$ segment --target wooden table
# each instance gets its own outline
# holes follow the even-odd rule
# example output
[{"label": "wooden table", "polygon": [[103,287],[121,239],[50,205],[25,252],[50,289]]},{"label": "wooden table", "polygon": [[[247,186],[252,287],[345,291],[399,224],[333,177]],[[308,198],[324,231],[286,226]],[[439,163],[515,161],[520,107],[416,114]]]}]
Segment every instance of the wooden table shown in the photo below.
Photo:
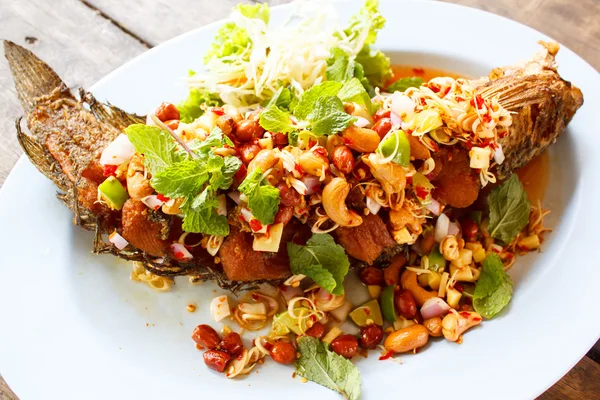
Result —
[{"label": "wooden table", "polygon": [[[48,63],[73,87],[88,87],[112,70],[150,48],[184,32],[226,16],[238,0],[127,0],[21,0],[17,1],[1,0],[0,5],[0,38],[12,40],[29,48]],[[450,1],[496,13],[524,23],[553,37],[576,52],[596,68],[600,68],[600,0],[450,0]],[[22,153],[16,141],[14,121],[22,113],[5,60],[2,56],[0,63],[0,184],[1,186],[14,164]],[[543,395],[540,399],[600,399],[600,366],[589,357],[584,357],[571,371]],[[0,376],[0,399],[17,399]],[[599,359],[600,348],[598,344],[589,356]],[[276,0],[269,3],[285,3],[287,0]]]}]

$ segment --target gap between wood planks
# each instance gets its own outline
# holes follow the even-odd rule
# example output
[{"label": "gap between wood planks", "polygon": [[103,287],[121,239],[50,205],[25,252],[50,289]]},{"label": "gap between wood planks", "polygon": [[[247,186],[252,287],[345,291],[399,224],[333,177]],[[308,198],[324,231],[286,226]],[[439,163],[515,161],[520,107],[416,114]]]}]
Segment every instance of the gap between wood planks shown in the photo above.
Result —
[{"label": "gap between wood planks", "polygon": [[78,0],[83,4],[90,9],[95,12],[100,16],[111,22],[112,24],[124,33],[130,36],[138,41],[143,45],[149,49],[155,46],[153,45],[135,33],[124,26],[118,21],[112,18],[107,14],[86,0]]},{"label": "gap between wood planks", "polygon": [[[103,18],[111,22],[113,25],[124,33],[130,36],[136,40],[149,49],[157,45],[157,43],[153,43],[143,38],[143,37],[127,27],[119,21],[108,14],[99,7],[87,0],[79,0],[81,3],[96,13]],[[251,3],[260,4],[269,2],[266,0],[249,0]]]}]

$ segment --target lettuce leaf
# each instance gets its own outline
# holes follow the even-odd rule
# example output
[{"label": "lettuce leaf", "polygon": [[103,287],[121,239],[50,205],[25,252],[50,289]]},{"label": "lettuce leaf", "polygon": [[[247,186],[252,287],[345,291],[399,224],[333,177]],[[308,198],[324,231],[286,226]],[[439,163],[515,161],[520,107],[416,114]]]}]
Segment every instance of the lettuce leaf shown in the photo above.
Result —
[{"label": "lettuce leaf", "polygon": [[200,107],[204,104],[210,107],[219,106],[223,104],[218,95],[205,92],[203,92],[195,88],[191,88],[187,99],[177,105],[177,107],[180,113],[180,120],[185,123],[190,123],[201,116],[204,112]]},{"label": "lettuce leaf", "polygon": [[372,86],[382,88],[387,80],[392,76],[390,59],[382,52],[378,50],[373,52],[369,46],[365,46],[359,53],[356,58],[356,62],[362,66],[365,78],[367,79]]},{"label": "lettuce leaf", "polygon": [[424,83],[424,79],[419,77],[404,77],[391,84],[386,91],[392,93],[397,91],[402,92],[406,91],[409,87],[420,87]]}]

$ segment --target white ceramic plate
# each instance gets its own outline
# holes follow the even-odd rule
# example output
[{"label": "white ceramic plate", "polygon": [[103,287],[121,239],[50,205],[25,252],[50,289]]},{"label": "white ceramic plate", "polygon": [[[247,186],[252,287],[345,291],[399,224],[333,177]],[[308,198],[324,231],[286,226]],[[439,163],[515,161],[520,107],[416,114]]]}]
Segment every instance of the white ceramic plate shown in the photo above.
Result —
[{"label": "white ceramic plate", "polygon": [[[92,235],[72,225],[70,212],[55,199],[55,187],[25,159],[21,159],[2,189],[0,200],[0,324],[0,372],[22,400],[55,398],[72,399],[165,399],[232,398],[236,396],[265,399],[300,398],[338,399],[337,395],[322,387],[291,378],[293,369],[268,362],[246,379],[229,380],[207,369],[189,337],[196,324],[210,321],[206,309],[217,287],[209,283],[191,287],[183,277],[171,293],[162,294],[129,280],[130,265],[110,256],[91,256]],[[404,364],[378,361],[376,356],[357,362],[363,376],[363,399],[388,397],[393,393],[406,398],[533,398],[553,384],[583,356],[600,335],[600,322],[596,310],[600,267],[596,253],[600,215],[597,211],[600,189],[597,183],[600,166],[597,111],[600,107],[600,75],[570,50],[562,48],[558,57],[561,75],[581,87],[586,101],[556,145],[551,148],[551,180],[545,205],[553,210],[549,223],[554,228],[540,253],[521,258],[510,272],[516,282],[514,298],[507,312],[467,334],[462,345],[436,340],[417,356],[403,356]],[[490,69],[530,57],[538,49],[537,40],[549,38],[525,26],[491,14],[441,2],[388,2],[381,4],[389,23],[379,36],[378,47],[388,52],[397,63],[436,67],[473,76],[486,74]],[[189,68],[199,68],[203,55],[220,24],[210,24],[149,51],[98,82],[91,90],[98,96],[131,111],[143,113],[163,101],[177,101],[187,96],[183,80]],[[342,19],[359,9],[359,1],[335,4]],[[275,21],[288,11],[288,6],[272,10]],[[189,302],[199,306],[195,314],[185,310]]]}]

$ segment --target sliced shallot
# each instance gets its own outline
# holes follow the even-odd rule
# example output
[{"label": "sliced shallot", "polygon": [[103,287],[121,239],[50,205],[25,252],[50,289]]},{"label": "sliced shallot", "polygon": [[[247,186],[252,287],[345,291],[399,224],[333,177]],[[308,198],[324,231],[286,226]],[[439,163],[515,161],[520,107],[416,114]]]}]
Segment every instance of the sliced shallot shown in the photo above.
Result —
[{"label": "sliced shallot", "polygon": [[126,240],[119,234],[115,231],[114,232],[110,234],[108,238],[109,242],[113,244],[117,249],[122,250],[130,243]]},{"label": "sliced shallot", "polygon": [[425,301],[423,305],[420,310],[423,319],[427,319],[440,316],[446,314],[451,307],[442,299],[438,297],[434,297]]}]

